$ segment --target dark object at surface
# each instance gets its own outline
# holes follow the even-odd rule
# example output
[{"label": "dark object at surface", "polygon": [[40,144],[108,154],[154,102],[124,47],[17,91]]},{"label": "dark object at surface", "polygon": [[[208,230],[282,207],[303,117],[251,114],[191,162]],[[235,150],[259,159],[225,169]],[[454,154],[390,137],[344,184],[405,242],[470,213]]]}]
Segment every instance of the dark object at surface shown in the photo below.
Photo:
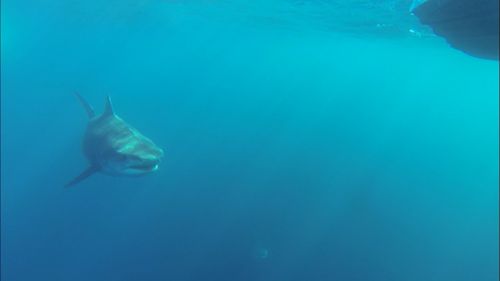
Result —
[{"label": "dark object at surface", "polygon": [[473,56],[486,59],[498,60],[499,46],[499,0],[429,0],[415,8],[412,12],[417,16],[422,23],[430,26],[437,35],[444,37],[451,46]]}]

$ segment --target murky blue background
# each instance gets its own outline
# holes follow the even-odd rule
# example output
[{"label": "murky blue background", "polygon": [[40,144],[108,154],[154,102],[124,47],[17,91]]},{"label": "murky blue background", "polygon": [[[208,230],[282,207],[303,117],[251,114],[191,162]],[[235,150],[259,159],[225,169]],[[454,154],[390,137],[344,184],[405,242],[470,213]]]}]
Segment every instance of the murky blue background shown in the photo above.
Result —
[{"label": "murky blue background", "polygon": [[[164,0],[120,1],[4,0],[1,5],[2,175],[2,280],[169,281],[333,281],[489,281],[498,280],[498,132],[498,62],[474,58],[457,51],[432,34],[407,12],[412,1],[241,1],[170,1]],[[61,186],[87,167],[79,145],[88,118],[73,95],[78,90],[100,113],[106,94],[112,97],[116,113],[164,148],[166,156],[158,172],[141,178],[116,178],[98,174],[67,191]]]}]

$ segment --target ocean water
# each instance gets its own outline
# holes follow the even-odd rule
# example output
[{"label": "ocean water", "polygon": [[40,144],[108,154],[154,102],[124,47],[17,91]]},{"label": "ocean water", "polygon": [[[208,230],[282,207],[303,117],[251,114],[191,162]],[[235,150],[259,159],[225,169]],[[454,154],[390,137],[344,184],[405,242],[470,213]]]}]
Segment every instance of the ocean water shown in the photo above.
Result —
[{"label": "ocean water", "polygon": [[[498,209],[499,83],[498,61],[476,59],[451,48],[408,13],[411,1],[196,0],[18,1],[4,0],[1,5],[1,204],[1,279],[8,281],[192,281],[491,281],[499,279]],[[67,190],[62,186],[87,166],[80,143],[88,119],[73,94],[77,90],[101,113],[106,95],[112,96],[115,112],[166,151],[158,172],[141,177],[114,177],[97,174]]]}]

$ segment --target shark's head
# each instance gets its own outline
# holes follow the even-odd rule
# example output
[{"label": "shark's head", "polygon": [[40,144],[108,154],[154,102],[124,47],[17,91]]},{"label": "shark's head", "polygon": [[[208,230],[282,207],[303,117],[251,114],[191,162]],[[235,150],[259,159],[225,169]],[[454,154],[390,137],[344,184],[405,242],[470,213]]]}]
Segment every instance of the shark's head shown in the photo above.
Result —
[{"label": "shark's head", "polygon": [[103,159],[104,160],[100,165],[102,170],[108,173],[120,175],[141,175],[153,172],[157,170],[164,153],[162,149],[156,146],[152,141],[136,132],[128,137],[126,141],[122,139],[117,140],[124,143],[121,145],[117,144],[118,149]]}]

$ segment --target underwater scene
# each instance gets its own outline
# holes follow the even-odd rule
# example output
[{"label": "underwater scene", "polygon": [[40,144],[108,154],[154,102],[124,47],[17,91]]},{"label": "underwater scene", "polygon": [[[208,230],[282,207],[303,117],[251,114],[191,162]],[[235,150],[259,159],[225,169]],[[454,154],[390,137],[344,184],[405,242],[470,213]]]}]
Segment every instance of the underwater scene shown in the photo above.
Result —
[{"label": "underwater scene", "polygon": [[[444,32],[436,25],[444,21],[426,18],[433,1],[391,0],[32,0],[2,0],[1,9],[1,280],[12,281],[493,281],[499,279],[499,80],[498,49],[480,36],[462,38],[460,32]],[[461,26],[457,30],[486,30]],[[459,10],[446,7],[441,12]]]}]

